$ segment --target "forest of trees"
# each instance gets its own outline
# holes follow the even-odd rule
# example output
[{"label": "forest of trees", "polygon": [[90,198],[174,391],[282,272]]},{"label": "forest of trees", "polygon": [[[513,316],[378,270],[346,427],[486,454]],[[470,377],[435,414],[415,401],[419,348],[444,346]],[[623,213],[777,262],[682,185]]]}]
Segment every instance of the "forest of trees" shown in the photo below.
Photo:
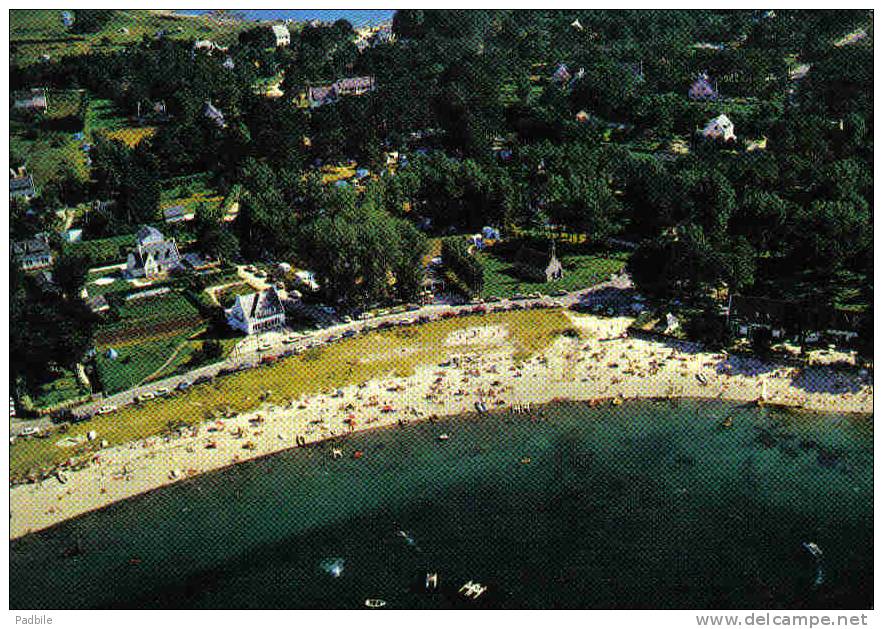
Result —
[{"label": "forest of trees", "polygon": [[[243,259],[292,259],[316,270],[326,299],[350,309],[391,299],[413,300],[419,289],[427,238],[414,225],[428,217],[436,234],[497,225],[508,233],[540,226],[583,235],[600,246],[615,235],[640,243],[628,266],[640,291],[652,296],[699,299],[723,284],[740,293],[863,306],[869,304],[872,284],[873,52],[871,45],[834,47],[834,40],[871,20],[865,11],[776,11],[773,17],[756,11],[446,11],[401,10],[392,21],[397,40],[357,51],[352,25],[344,21],[294,30],[290,47],[272,48],[264,27],[244,32],[229,53],[236,67],[224,67],[218,55],[192,51],[189,43],[147,38],[123,51],[67,57],[50,63],[11,68],[11,86],[81,87],[131,113],[139,102],[165,101],[171,120],[134,149],[110,139],[95,143],[88,196],[117,201],[106,221],[109,234],[130,230],[156,213],[161,179],[207,171],[220,192],[242,185],[240,215],[230,227],[205,210],[194,223],[199,245],[210,252]],[[312,165],[352,159],[375,172],[382,170],[385,150],[409,155],[408,164],[371,182],[363,192],[324,186]],[[295,96],[307,86],[358,74],[376,76],[376,91],[311,110],[297,107]],[[686,99],[687,88],[700,70],[721,78],[721,93],[740,102],[701,106]],[[732,118],[740,137],[735,144],[695,141],[696,129],[721,112]],[[257,80],[279,75],[286,98],[268,99],[251,88]],[[547,80],[559,62],[584,71],[566,87]],[[674,137],[688,138],[689,151],[662,157],[644,145],[664,146]],[[227,124],[222,129],[202,115],[206,101],[223,111]],[[797,82],[789,76],[789,61],[812,64],[807,77]],[[763,138],[766,149],[749,151],[747,140]],[[77,11],[77,24],[104,19]],[[724,47],[696,48],[696,42],[724,43]]]}]

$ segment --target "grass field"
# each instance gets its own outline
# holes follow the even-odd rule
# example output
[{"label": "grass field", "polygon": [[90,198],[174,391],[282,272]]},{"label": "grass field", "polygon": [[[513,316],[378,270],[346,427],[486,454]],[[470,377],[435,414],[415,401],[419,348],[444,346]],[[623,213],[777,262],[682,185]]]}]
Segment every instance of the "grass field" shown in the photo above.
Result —
[{"label": "grass field", "polygon": [[611,274],[619,272],[628,260],[628,252],[604,252],[594,253],[580,251],[581,247],[572,248],[558,244],[558,255],[564,267],[564,276],[558,281],[536,283],[520,277],[510,254],[497,254],[493,249],[478,253],[478,258],[484,268],[484,286],[482,297],[510,297],[517,293],[526,294],[536,292],[547,293],[558,290],[572,291],[589,287],[608,279]]},{"label": "grass field", "polygon": [[43,54],[49,54],[51,58],[80,55],[92,52],[109,52],[140,42],[144,36],[152,38],[161,29],[167,38],[179,40],[210,39],[222,45],[227,45],[235,42],[240,31],[251,25],[247,23],[218,23],[208,16],[176,16],[153,10],[118,10],[112,18],[99,32],[86,34],[73,34],[61,24],[61,10],[16,9],[10,11],[10,40],[12,44],[11,59],[13,63],[24,65],[40,62]]},{"label": "grass field", "polygon": [[[243,412],[259,407],[263,393],[269,391],[269,401],[283,403],[303,395],[331,391],[337,388],[395,374],[402,376],[411,375],[420,364],[436,364],[463,350],[459,347],[446,345],[444,341],[453,331],[478,325],[505,325],[517,350],[517,357],[525,358],[542,351],[564,332],[573,329],[569,320],[561,310],[529,310],[450,319],[413,327],[374,332],[363,336],[341,341],[270,365],[233,374],[175,395],[171,400],[159,400],[140,406],[127,407],[109,415],[98,416],[78,426],[77,433],[94,430],[112,445],[123,443],[160,433],[170,424],[199,422],[220,410]],[[18,440],[10,446],[10,468],[12,477],[19,477],[31,470],[54,465],[70,457],[72,450],[56,448],[54,439]],[[411,352],[395,352],[402,348],[410,348]]]},{"label": "grass field", "polygon": [[84,129],[88,138],[93,141],[100,136],[124,142],[128,147],[134,147],[142,141],[151,137],[156,133],[157,128],[153,126],[134,126],[126,114],[111,100],[95,98],[90,100],[84,119]]},{"label": "grass field", "polygon": [[46,114],[47,119],[58,119],[81,115],[84,109],[85,92],[82,90],[49,90],[47,95],[48,107]]},{"label": "grass field", "polygon": [[11,167],[24,165],[33,177],[38,188],[67,175],[85,182],[89,175],[84,153],[79,149],[79,143],[74,140],[72,134],[55,131],[46,131],[38,130],[27,124],[11,120],[9,144]]},{"label": "grass field", "polygon": [[40,408],[51,407],[62,403],[68,400],[88,394],[90,392],[81,388],[75,374],[71,371],[65,369],[62,374],[55,379],[40,383],[34,387],[30,393],[32,402],[35,408]]},{"label": "grass field", "polygon": [[210,207],[219,207],[226,200],[210,182],[208,173],[198,173],[193,175],[169,179],[163,182],[160,198],[160,212],[166,208],[176,206],[183,206],[186,214],[195,212],[198,205],[204,204]]},{"label": "grass field", "polygon": [[87,240],[71,243],[65,243],[63,247],[64,251],[69,253],[89,256],[92,265],[107,265],[124,262],[126,258],[126,250],[135,246],[135,234],[126,234],[107,238]]},{"label": "grass field", "polygon": [[159,296],[127,300],[123,300],[113,306],[121,320],[104,327],[150,326],[170,320],[183,319],[198,315],[198,310],[183,296],[173,291]]},{"label": "grass field", "polygon": [[218,303],[224,308],[231,308],[237,296],[249,294],[255,292],[255,288],[244,282],[233,284],[221,290],[217,295]]},{"label": "grass field", "polygon": [[146,378],[155,374],[154,380],[171,374],[188,361],[198,346],[198,342],[188,340],[200,331],[201,327],[194,327],[152,341],[113,347],[119,355],[114,359],[109,358],[105,350],[96,357],[96,365],[105,394],[110,395],[136,386]]}]

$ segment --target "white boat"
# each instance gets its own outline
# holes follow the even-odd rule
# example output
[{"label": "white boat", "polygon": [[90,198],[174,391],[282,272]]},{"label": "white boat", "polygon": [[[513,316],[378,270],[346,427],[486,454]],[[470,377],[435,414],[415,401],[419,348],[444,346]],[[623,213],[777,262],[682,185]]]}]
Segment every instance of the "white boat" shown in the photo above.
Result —
[{"label": "white boat", "polygon": [[817,544],[813,542],[803,542],[802,546],[813,555],[816,559],[820,559],[823,555],[823,552]]},{"label": "white boat", "polygon": [[437,589],[438,585],[438,573],[427,573],[425,579],[425,590],[433,590]]},{"label": "white boat", "polygon": [[388,603],[382,599],[366,599],[364,603],[366,607],[373,609],[377,609],[385,607]]},{"label": "white boat", "polygon": [[468,598],[477,599],[487,591],[488,587],[476,582],[470,581],[459,588],[459,593]]},{"label": "white boat", "polygon": [[436,438],[440,441],[446,441],[450,439],[450,437],[447,433],[443,433]]}]

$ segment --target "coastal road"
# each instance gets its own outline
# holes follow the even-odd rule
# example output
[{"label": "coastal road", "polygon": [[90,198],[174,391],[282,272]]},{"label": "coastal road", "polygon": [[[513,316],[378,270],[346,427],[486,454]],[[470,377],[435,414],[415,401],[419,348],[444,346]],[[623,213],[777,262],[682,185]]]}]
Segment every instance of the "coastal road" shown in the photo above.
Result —
[{"label": "coastal road", "polygon": [[[417,324],[419,319],[434,320],[449,312],[457,314],[475,309],[479,302],[471,302],[457,305],[431,304],[411,310],[368,319],[337,323],[323,328],[298,334],[289,331],[273,332],[244,338],[231,355],[222,361],[194,369],[186,373],[151,382],[71,409],[74,414],[81,417],[97,413],[102,406],[114,406],[118,408],[133,403],[141,396],[147,394],[157,397],[174,395],[179,387],[190,385],[233,372],[256,367],[266,358],[283,358],[345,337],[380,328],[404,324]],[[590,295],[613,289],[617,292],[634,288],[628,274],[621,274],[592,287],[558,296],[531,297],[517,300],[509,298],[485,304],[488,312],[507,310],[516,307],[531,307],[539,303],[559,303],[564,307],[570,307],[584,300]],[[10,433],[16,435],[28,427],[47,428],[52,426],[52,420],[47,416],[32,420],[13,420]]]}]

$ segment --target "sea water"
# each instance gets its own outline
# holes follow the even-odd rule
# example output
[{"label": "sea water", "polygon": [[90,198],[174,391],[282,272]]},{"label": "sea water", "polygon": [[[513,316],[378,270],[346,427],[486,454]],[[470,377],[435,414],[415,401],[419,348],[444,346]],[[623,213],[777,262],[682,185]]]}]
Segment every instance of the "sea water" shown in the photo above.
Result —
[{"label": "sea water", "polygon": [[[692,401],[640,401],[596,408],[577,403],[547,406],[539,422],[526,415],[472,416],[351,435],[339,444],[346,456],[333,461],[328,444],[283,452],[146,494],[11,543],[11,608],[159,607],[164,608],[361,608],[367,599],[383,599],[389,608],[459,607],[540,608],[864,608],[873,606],[872,421],[869,417],[790,412],[723,402]],[[816,559],[802,545],[811,541],[823,551],[823,581],[819,584]],[[475,601],[458,592],[470,580],[488,588]],[[439,588],[426,591],[426,573],[438,573]]]}]

